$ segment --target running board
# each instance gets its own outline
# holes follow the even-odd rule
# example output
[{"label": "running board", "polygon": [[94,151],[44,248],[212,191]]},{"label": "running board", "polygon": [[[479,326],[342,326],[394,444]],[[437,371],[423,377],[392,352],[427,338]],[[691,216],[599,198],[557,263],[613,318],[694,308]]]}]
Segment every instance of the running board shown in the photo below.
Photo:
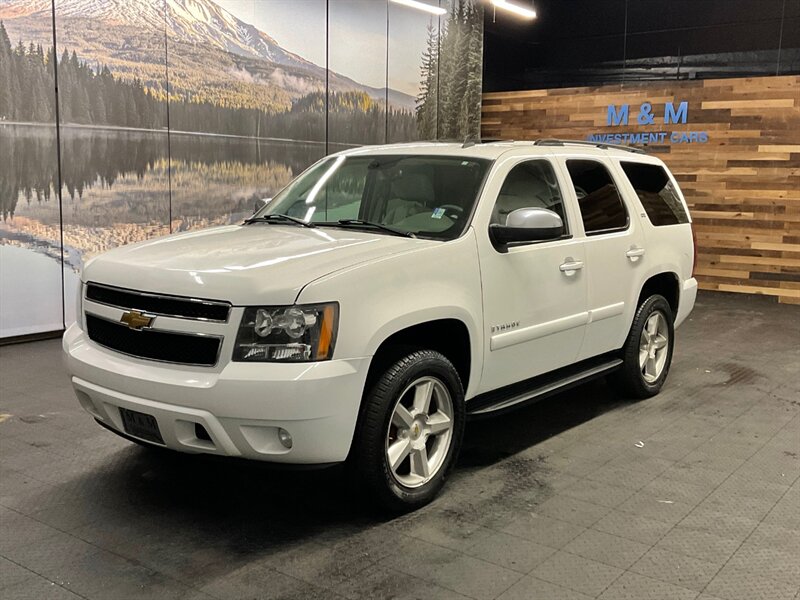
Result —
[{"label": "running board", "polygon": [[622,365],[623,360],[612,355],[603,355],[546,374],[479,395],[468,401],[466,406],[468,417],[475,418],[492,415],[521,407],[580,384],[615,371]]}]

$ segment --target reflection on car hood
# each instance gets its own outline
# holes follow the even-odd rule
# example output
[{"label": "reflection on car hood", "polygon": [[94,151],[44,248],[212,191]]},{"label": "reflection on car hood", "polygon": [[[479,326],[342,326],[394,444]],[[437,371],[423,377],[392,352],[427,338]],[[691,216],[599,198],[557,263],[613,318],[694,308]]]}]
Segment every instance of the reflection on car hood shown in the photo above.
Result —
[{"label": "reflection on car hood", "polygon": [[173,235],[114,249],[89,262],[84,270],[83,279],[131,289],[211,299],[227,300],[237,305],[270,304],[292,304],[303,286],[320,277],[357,264],[436,243],[432,241],[391,236],[362,231],[333,228],[308,228],[292,225],[256,224],[241,226],[235,225]]}]

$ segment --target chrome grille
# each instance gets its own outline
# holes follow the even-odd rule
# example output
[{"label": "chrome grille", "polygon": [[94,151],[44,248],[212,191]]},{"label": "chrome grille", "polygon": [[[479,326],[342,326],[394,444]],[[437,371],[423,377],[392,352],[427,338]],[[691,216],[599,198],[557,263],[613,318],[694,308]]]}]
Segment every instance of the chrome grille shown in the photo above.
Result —
[{"label": "chrome grille", "polygon": [[153,315],[224,323],[228,321],[231,308],[230,303],[216,300],[209,300],[139,291],[126,289],[89,282],[86,287],[86,300],[126,310],[138,310]]}]

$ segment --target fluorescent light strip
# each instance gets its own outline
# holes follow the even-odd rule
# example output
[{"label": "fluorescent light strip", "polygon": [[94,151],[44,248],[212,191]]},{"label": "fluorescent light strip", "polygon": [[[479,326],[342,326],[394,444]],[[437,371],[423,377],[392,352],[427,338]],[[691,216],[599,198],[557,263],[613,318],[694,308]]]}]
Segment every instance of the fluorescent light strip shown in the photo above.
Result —
[{"label": "fluorescent light strip", "polygon": [[535,11],[512,3],[507,0],[492,0],[492,4],[496,7],[506,10],[526,19],[535,19],[537,15]]},{"label": "fluorescent light strip", "polygon": [[416,0],[391,0],[392,2],[427,12],[436,15],[442,15],[447,12],[445,9]]}]

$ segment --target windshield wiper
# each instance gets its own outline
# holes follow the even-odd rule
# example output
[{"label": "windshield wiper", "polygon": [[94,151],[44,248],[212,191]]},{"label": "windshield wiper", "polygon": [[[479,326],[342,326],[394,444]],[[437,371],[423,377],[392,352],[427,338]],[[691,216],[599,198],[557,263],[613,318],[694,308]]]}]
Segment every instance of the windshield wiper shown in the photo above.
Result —
[{"label": "windshield wiper", "polygon": [[279,213],[274,213],[257,217],[252,217],[244,220],[244,224],[248,224],[258,222],[274,223],[279,222],[283,223],[290,222],[300,225],[304,227],[313,228],[317,226],[313,223],[305,221],[299,218]]},{"label": "windshield wiper", "polygon": [[399,236],[413,238],[417,238],[413,233],[400,230],[380,223],[358,219],[340,219],[336,223],[341,226],[349,226],[372,227]]}]

